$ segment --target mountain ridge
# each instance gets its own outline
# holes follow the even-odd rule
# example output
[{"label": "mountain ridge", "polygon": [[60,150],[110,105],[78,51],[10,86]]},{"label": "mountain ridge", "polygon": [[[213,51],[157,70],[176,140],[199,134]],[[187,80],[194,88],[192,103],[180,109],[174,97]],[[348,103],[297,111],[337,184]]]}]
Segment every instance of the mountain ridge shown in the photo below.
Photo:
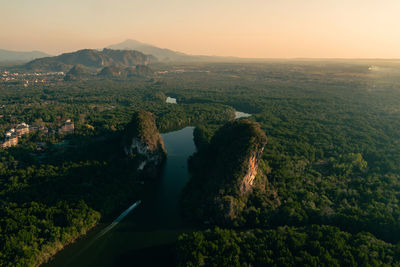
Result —
[{"label": "mountain ridge", "polygon": [[84,49],[69,53],[65,53],[58,56],[41,58],[33,60],[23,65],[23,68],[36,71],[68,71],[75,65],[82,65],[89,68],[96,69],[103,68],[108,66],[125,67],[129,67],[139,65],[147,65],[150,61],[150,56],[144,55],[143,53],[133,50],[114,50],[105,48],[101,51],[90,49]]},{"label": "mountain ridge", "polygon": [[248,60],[243,58],[233,57],[211,56],[205,55],[193,55],[180,52],[165,48],[162,48],[135,40],[131,39],[128,39],[123,42],[107,46],[106,49],[117,49],[132,50],[136,50],[148,55],[152,55],[162,62],[224,62],[237,61]]},{"label": "mountain ridge", "polygon": [[138,41],[132,39],[128,39],[120,43],[108,46],[105,48],[111,49],[134,50],[136,50],[146,54],[155,56],[158,60],[163,61],[185,61],[190,60],[191,56],[180,52],[171,50],[166,48],[161,48],[148,44]]},{"label": "mountain ridge", "polygon": [[52,55],[50,55],[44,52],[40,51],[32,50],[34,51],[18,51],[12,50],[0,49],[0,62],[18,62],[18,61],[22,62],[26,62],[39,58],[48,57]]}]

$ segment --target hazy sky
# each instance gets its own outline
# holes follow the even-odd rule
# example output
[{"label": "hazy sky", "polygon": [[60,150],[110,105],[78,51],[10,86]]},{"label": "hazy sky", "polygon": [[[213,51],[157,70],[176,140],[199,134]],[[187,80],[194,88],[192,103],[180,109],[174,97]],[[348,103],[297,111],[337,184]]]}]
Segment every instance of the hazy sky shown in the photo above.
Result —
[{"label": "hazy sky", "polygon": [[40,50],[54,54],[85,48],[99,48],[120,42],[128,38],[187,53],[212,55],[275,58],[308,57],[375,58],[400,58],[400,0],[394,0],[164,0],[0,0],[0,48],[18,50]]}]

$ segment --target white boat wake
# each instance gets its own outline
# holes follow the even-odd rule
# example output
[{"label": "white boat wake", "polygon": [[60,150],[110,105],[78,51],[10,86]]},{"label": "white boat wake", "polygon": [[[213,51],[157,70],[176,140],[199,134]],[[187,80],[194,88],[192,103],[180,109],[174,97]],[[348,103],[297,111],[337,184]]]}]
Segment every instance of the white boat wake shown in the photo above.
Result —
[{"label": "white boat wake", "polygon": [[[141,200],[139,200],[133,204],[126,210],[113,221],[110,225],[105,228],[99,233],[95,236],[93,238],[84,248],[80,250],[76,256],[74,256],[74,258],[78,257],[78,256],[91,246],[94,242],[104,235],[112,229],[122,220],[134,209],[141,203]],[[72,262],[73,258],[71,258],[70,257],[69,262]]]},{"label": "white boat wake", "polygon": [[135,208],[141,203],[141,199],[133,204],[119,216],[108,226],[104,229],[98,234],[94,237],[94,241],[95,240],[99,238],[108,232],[112,229],[126,216]]}]

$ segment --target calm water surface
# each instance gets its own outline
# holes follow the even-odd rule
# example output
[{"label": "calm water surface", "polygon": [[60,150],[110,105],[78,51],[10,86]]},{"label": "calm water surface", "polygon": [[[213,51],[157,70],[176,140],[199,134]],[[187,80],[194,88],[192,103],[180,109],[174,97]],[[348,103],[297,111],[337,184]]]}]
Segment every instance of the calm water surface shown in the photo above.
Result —
[{"label": "calm water surface", "polygon": [[194,127],[187,127],[181,130],[162,135],[168,155],[161,180],[155,183],[148,184],[148,193],[143,197],[140,205],[129,214],[111,230],[99,238],[95,237],[106,225],[96,230],[92,231],[83,239],[78,241],[60,252],[47,266],[164,266],[173,265],[172,246],[178,235],[183,232],[190,231],[180,219],[178,205],[180,194],[188,179],[187,158],[195,152],[195,146],[193,142],[193,133]]},{"label": "calm water surface", "polygon": [[173,98],[168,96],[166,100],[166,103],[173,104],[177,104],[177,102],[176,98]]},{"label": "calm water surface", "polygon": [[251,115],[251,114],[239,111],[235,111],[235,119],[250,117]]}]

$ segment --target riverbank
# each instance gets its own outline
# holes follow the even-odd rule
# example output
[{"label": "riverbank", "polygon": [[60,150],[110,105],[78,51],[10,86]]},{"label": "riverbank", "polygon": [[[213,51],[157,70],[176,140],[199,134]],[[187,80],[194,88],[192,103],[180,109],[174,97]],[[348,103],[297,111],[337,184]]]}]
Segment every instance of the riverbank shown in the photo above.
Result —
[{"label": "riverbank", "polygon": [[[66,252],[66,260],[69,256],[68,250],[75,250],[75,246],[79,243],[80,244],[85,244],[86,249],[91,243],[93,239],[101,238],[100,234],[107,229],[111,224],[117,220],[120,221],[134,210],[129,210],[134,205],[139,202],[138,199],[143,197],[149,194],[149,193],[157,182],[156,179],[150,181],[146,181],[145,185],[143,185],[137,181],[137,184],[142,188],[140,190],[133,192],[136,196],[128,200],[124,200],[121,205],[117,207],[110,213],[101,218],[95,222],[92,226],[87,228],[83,231],[79,233],[71,240],[65,243],[62,243],[58,241],[51,244],[47,245],[45,251],[44,249],[45,256],[39,261],[34,265],[49,266],[59,266],[59,262],[55,263],[53,261]],[[127,208],[127,203],[131,203],[134,202],[136,203]],[[68,263],[70,261],[65,261],[65,266],[69,266]],[[125,211],[128,213],[124,215]]]},{"label": "riverbank", "polygon": [[50,261],[55,255],[70,245],[74,243],[84,236],[90,231],[94,229],[99,225],[99,221],[96,221],[91,225],[87,227],[82,229],[81,232],[77,233],[73,236],[67,241],[63,243],[60,241],[55,241],[51,243],[44,245],[36,258],[34,265],[37,266],[45,264]]},{"label": "riverbank", "polygon": [[[79,242],[89,237],[97,236],[107,229],[112,223],[110,225],[109,220],[111,213],[106,218],[108,219],[103,220],[100,218],[91,225],[83,229],[66,242],[65,243],[59,242],[61,241],[56,241],[50,244],[43,246],[41,254],[37,258],[35,265],[42,265],[47,266],[45,265],[51,262],[57,254],[71,246],[77,242]],[[136,207],[132,208],[133,205],[139,205],[141,201],[137,201],[126,210],[114,220],[116,221],[120,221]],[[114,213],[114,219],[116,215],[121,213],[121,207],[118,207]]]}]

